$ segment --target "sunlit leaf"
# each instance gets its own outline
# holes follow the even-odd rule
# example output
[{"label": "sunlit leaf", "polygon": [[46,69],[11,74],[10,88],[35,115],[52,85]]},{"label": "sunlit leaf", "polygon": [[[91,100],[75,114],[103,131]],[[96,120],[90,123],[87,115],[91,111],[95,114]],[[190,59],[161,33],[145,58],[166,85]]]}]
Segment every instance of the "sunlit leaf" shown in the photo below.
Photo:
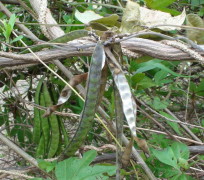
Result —
[{"label": "sunlit leaf", "polygon": [[102,18],[103,16],[100,15],[95,13],[94,11],[90,10],[85,11],[82,13],[77,10],[75,12],[75,17],[80,21],[85,24],[87,24],[92,21],[95,20]]},{"label": "sunlit leaf", "polygon": [[[186,18],[186,24],[189,26],[193,27],[197,27],[204,28],[204,22],[202,18],[195,14],[188,14]],[[187,37],[192,40],[198,43],[199,44],[203,44],[204,42],[204,31],[192,29],[187,29]]]},{"label": "sunlit leaf", "polygon": [[110,175],[111,175],[115,174],[116,168],[115,166],[103,166],[99,165],[93,166],[89,166],[89,164],[93,161],[97,154],[95,150],[91,150],[85,153],[82,159],[80,159],[73,157],[70,158],[58,163],[56,166],[55,172],[56,174],[57,180],[87,180],[104,179],[108,179],[108,176],[103,175],[103,173],[107,173]]},{"label": "sunlit leaf", "polygon": [[170,147],[167,148],[163,150],[158,150],[152,149],[152,151],[154,155],[157,159],[163,163],[171,166],[175,168],[175,169],[179,169],[178,165],[177,164],[177,160],[174,154],[174,153]]}]

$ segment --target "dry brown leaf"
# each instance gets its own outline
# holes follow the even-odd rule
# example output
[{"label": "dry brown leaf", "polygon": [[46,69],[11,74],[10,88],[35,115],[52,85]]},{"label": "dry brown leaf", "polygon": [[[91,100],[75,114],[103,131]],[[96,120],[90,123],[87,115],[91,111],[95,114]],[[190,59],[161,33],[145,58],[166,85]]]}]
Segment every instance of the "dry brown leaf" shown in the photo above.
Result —
[{"label": "dry brown leaf", "polygon": [[[151,10],[144,7],[140,7],[136,2],[128,1],[125,9],[124,12],[122,20],[122,24],[120,30],[121,33],[133,33],[142,30],[142,27],[140,26],[145,26],[150,27],[158,25],[169,25],[167,24],[176,25],[181,25],[184,23],[186,15],[185,10],[184,8],[183,12],[179,15],[174,17],[171,16],[171,14],[156,10]],[[175,30],[181,28],[176,27],[164,26],[159,26],[161,27],[156,27],[158,28],[165,31]]]},{"label": "dry brown leaf", "polygon": [[146,140],[138,138],[139,137],[134,137],[134,139],[137,143],[137,144],[145,153],[149,154],[149,150]]}]

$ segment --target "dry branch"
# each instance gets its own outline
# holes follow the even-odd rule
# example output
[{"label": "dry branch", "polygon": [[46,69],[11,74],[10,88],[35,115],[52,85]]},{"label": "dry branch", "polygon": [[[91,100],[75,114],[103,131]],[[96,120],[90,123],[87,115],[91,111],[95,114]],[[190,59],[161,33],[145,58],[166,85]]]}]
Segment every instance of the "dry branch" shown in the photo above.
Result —
[{"label": "dry branch", "polygon": [[[183,61],[188,60],[192,60],[192,57],[188,54],[184,52],[183,51],[156,41],[146,39],[138,38],[133,38],[128,40],[121,42],[122,47],[125,49],[130,50],[134,52],[139,53],[150,56],[156,58],[173,61],[178,60]],[[62,59],[75,56],[91,56],[92,53],[95,45],[96,44],[87,40],[82,40],[78,41],[76,40],[67,44],[66,48],[61,49],[57,49],[43,50],[36,53],[39,57],[41,59],[46,62],[51,61],[55,59]],[[17,54],[9,52],[4,52],[0,51],[0,67],[8,67],[20,65],[25,64],[37,64],[41,63],[30,53],[26,54]],[[202,52],[198,52],[202,55],[204,55],[204,51]],[[84,44],[88,44],[89,45],[84,45]]]}]

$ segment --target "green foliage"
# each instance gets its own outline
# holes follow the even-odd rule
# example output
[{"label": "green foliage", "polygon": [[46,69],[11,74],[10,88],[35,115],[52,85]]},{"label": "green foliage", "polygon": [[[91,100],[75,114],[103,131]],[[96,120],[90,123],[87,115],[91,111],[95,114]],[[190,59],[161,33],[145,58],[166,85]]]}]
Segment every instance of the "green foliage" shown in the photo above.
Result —
[{"label": "green foliage", "polygon": [[[22,71],[17,70],[9,72],[10,78],[1,70],[0,88],[2,87],[3,98],[4,103],[0,107],[0,126],[5,127],[6,135],[31,155],[35,157],[46,158],[55,157],[61,154],[73,135],[73,130],[78,128],[73,127],[76,123],[76,117],[64,117],[64,123],[59,117],[54,114],[50,117],[46,119],[41,117],[45,112],[34,107],[34,111],[27,108],[10,90],[14,88],[12,80],[16,83],[20,80],[26,80],[29,84],[28,90],[23,94],[18,94],[25,99],[28,99],[38,105],[46,107],[56,103],[64,83],[54,76],[49,74],[43,66],[39,65],[26,68]],[[150,57],[131,58],[124,56],[126,62],[123,67],[128,71],[124,71],[132,90],[133,95],[143,101],[149,106],[161,115],[174,120],[175,118],[164,112],[166,108],[182,117],[187,116],[187,122],[194,124],[204,126],[203,106],[204,86],[204,79],[200,76],[202,69],[196,72],[189,73],[189,68],[199,67],[200,65],[193,62],[190,66],[183,63],[172,61],[170,62]],[[129,29],[131,33],[143,29],[141,21],[137,21],[137,17],[131,16],[138,13],[139,4],[134,8],[127,10],[127,19],[121,22],[123,10],[118,5],[118,1],[110,1],[111,3],[106,5],[104,0],[103,2],[105,6],[89,4],[82,0],[78,0],[67,6],[68,1],[56,1],[52,8],[48,5],[55,19],[59,22],[74,26],[61,27],[67,33],[75,30],[86,29],[95,32],[99,36],[106,30],[114,31],[116,34],[120,32],[121,24],[127,32]],[[152,149],[148,158],[142,156],[157,178],[172,180],[179,180],[194,179],[186,175],[190,167],[198,162],[189,163],[190,156],[188,148],[185,144],[178,143],[163,134],[152,133],[140,130],[137,137],[145,138],[150,148],[160,147],[163,150]],[[116,167],[107,165],[97,165],[91,166],[90,164],[96,156],[96,151],[90,151],[85,153],[82,159],[71,157],[61,162],[47,162],[42,159],[38,161],[39,167],[59,180],[68,179],[110,179],[109,176],[114,176]],[[142,7],[145,3],[149,8],[171,13],[173,15],[179,15],[185,5],[188,14],[186,19],[187,25],[194,27],[204,27],[203,21],[204,9],[202,6],[204,2],[197,0],[184,0],[180,1],[170,0],[138,0]],[[1,40],[14,46],[22,46],[18,41],[23,37],[21,35],[15,38],[11,35],[14,28],[15,20],[17,15],[22,22],[36,22],[29,13],[22,13],[22,6],[7,5],[13,14],[7,22],[6,16],[0,11],[0,19],[4,22],[1,26]],[[105,144],[112,143],[100,123],[94,122],[92,127],[86,139],[86,144],[91,144],[97,147]],[[75,74],[80,74],[89,70],[90,57],[80,57],[64,58],[62,61],[65,66]],[[108,76],[107,90],[104,95],[105,99],[101,104],[102,107],[109,116],[111,121],[115,119],[115,100],[113,94],[112,78]],[[74,113],[79,116],[84,108],[84,102],[72,92],[70,99],[59,111],[64,112]],[[163,118],[156,116],[156,118],[171,133],[184,137],[188,137],[178,123],[167,121]],[[76,18],[75,9],[82,13],[89,11],[93,11],[95,16],[100,15],[101,19],[91,20],[88,27],[86,27]],[[153,122],[138,110],[137,117],[137,126],[153,130],[160,130]],[[203,44],[203,31],[197,30],[187,30],[188,37],[199,44]],[[43,40],[47,40],[40,30],[39,26],[35,26],[25,25],[38,37]],[[133,168],[128,166],[126,170],[121,170],[126,179],[135,179]],[[191,131],[200,138],[203,134],[199,128],[191,128]],[[61,71],[53,64],[48,64],[53,70],[65,78]],[[144,173],[138,164],[137,167],[138,178],[143,179]],[[183,31],[174,30],[174,33],[167,31],[166,33],[174,36],[181,35]],[[23,38],[27,45],[37,43],[26,37]],[[150,116],[155,117],[155,115],[138,103],[138,106],[144,109]],[[9,48],[14,53],[18,53],[22,50]],[[124,133],[130,138],[130,132],[125,128]],[[45,74],[47,84],[43,83],[45,79],[38,80]],[[203,156],[197,156],[198,161],[204,159]],[[72,36],[70,40],[81,37],[83,36]],[[2,50],[8,50],[2,43]],[[118,6],[118,8],[109,7],[109,5]],[[124,8],[126,3],[120,1]],[[38,84],[37,89],[35,84],[36,79]],[[35,180],[42,180],[42,178],[35,178]],[[29,0],[25,1],[29,6]],[[88,19],[84,15],[83,19]],[[70,34],[66,37],[70,39]],[[187,115],[183,112],[187,110]],[[57,42],[60,43],[60,37]],[[192,109],[193,113],[189,113]],[[19,165],[23,162],[18,162]]]},{"label": "green foliage", "polygon": [[3,28],[1,25],[0,27],[2,31],[2,33],[6,41],[6,43],[13,43],[17,41],[18,41],[24,37],[21,35],[17,37],[12,40],[10,40],[10,38],[12,31],[13,30],[16,18],[15,14],[12,14],[8,22],[6,21],[8,20],[4,20],[2,21],[3,23]]},{"label": "green foliage", "polygon": [[170,13],[173,15],[177,15],[181,13],[180,12],[175,10],[176,9],[172,9],[166,8],[176,1],[177,0],[162,0],[164,1],[158,0],[143,0],[145,1],[148,8],[159,10]]},{"label": "green foliage", "polygon": [[[81,159],[74,157],[67,159],[57,163],[58,162],[49,162],[42,160],[38,160],[38,163],[39,167],[47,172],[48,172],[52,171],[55,167],[55,175],[57,180],[90,180],[101,179],[105,180],[109,179],[109,176],[113,176],[114,175],[116,170],[116,166],[108,165],[98,165],[90,166],[90,164],[95,158],[97,154],[98,153],[94,150],[90,150],[85,153]],[[36,178],[33,180],[37,180]]]},{"label": "green foliage", "polygon": [[155,166],[156,171],[161,172],[163,172],[162,173],[161,177],[175,179],[191,179],[193,178],[189,177],[182,172],[182,169],[188,169],[189,167],[188,161],[189,157],[189,151],[188,147],[184,144],[176,142],[162,150],[160,150],[152,149],[151,151],[155,157],[155,158],[159,160],[160,161],[155,160],[156,166]]},{"label": "green foliage", "polygon": [[115,173],[116,167],[114,166],[100,166],[102,165],[89,166],[92,160],[93,161],[96,156],[96,151],[92,150],[86,152],[83,157],[82,159],[75,158],[73,157],[58,163],[55,170],[56,176],[58,180],[76,180],[74,179],[83,180],[94,180],[98,178],[104,179],[108,179],[108,176],[107,176],[102,173],[107,173],[110,175],[114,175]]}]

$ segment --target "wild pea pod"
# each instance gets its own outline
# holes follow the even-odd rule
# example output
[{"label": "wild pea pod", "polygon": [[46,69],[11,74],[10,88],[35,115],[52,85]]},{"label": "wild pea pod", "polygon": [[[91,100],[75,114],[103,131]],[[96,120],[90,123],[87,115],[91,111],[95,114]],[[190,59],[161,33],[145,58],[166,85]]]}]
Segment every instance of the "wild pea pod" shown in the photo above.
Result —
[{"label": "wild pea pod", "polygon": [[[50,141],[48,154],[48,158],[49,158],[53,157],[56,153],[59,145],[60,134],[59,127],[59,123],[56,115],[52,114],[53,115],[49,116],[49,123],[51,127],[51,138],[48,139],[52,139]],[[45,102],[45,106],[47,107],[52,105],[52,101],[46,84],[45,82],[43,88],[43,93]]]},{"label": "wild pea pod", "polygon": [[[57,38],[47,42],[47,44],[43,44],[39,45],[36,46],[31,48],[32,51],[39,51],[44,48],[48,48],[56,45],[52,45],[52,43],[65,43],[73,40],[79,38],[83,37],[88,36],[89,32],[90,31],[84,30],[75,30],[63,35],[63,36]],[[26,50],[21,53],[27,53],[30,51]]]},{"label": "wild pea pod", "polygon": [[88,78],[87,87],[87,94],[84,106],[81,117],[81,120],[77,130],[73,138],[65,150],[64,155],[68,156],[72,156],[76,151],[83,143],[88,133],[92,126],[92,124],[95,114],[97,107],[98,100],[100,88],[101,72],[105,62],[105,57],[104,48],[101,42],[98,42],[96,46],[93,54]]},{"label": "wild pea pod", "polygon": [[65,126],[61,118],[59,120],[59,116],[58,119],[60,126],[61,132],[63,136],[64,140],[64,145],[67,146],[69,142],[69,138],[67,132],[65,128]]},{"label": "wild pea pod", "polygon": [[[33,141],[37,144],[39,141],[41,134],[41,121],[40,110],[36,108],[34,108],[34,121],[33,136]],[[40,103],[40,99],[39,99],[42,86],[43,82],[43,81],[45,78],[45,76],[43,76],[38,83],[36,90],[35,96],[34,100],[35,104],[39,104]]]},{"label": "wild pea pod", "polygon": [[[45,153],[46,153],[45,156],[47,155],[48,145],[50,136],[50,132],[49,119],[44,117],[43,116],[44,112],[42,111],[40,111],[41,121],[42,133],[44,137],[45,149],[46,150]],[[45,82],[43,85],[43,91],[40,95],[40,104],[45,107],[45,101],[44,94],[44,90]]]},{"label": "wild pea pod", "polygon": [[45,145],[44,136],[42,136],[38,139],[39,143],[36,151],[36,157],[41,158],[43,158],[45,153]]}]

